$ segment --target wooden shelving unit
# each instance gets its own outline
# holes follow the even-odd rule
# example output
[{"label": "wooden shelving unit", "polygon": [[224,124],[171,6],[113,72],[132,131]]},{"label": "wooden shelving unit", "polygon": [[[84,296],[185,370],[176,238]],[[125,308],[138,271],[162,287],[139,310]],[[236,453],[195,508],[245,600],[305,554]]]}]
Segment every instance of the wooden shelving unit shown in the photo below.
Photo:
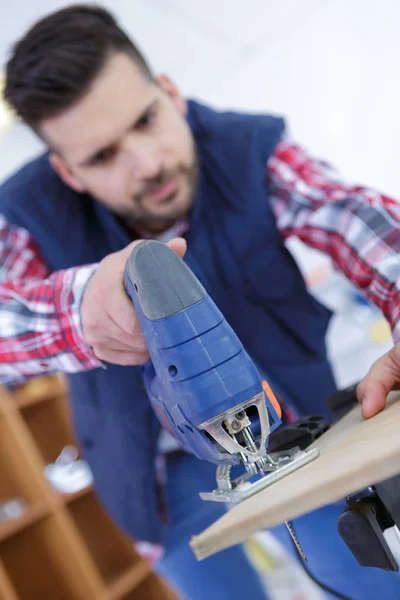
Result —
[{"label": "wooden shelving unit", "polygon": [[66,444],[77,445],[71,428],[68,407],[68,392],[65,380],[60,374],[36,379],[11,392],[0,386],[0,502],[16,497],[22,497],[29,506],[20,517],[0,523],[0,600],[178,600],[171,590],[152,572],[146,562],[136,554],[131,540],[117,529],[102,509],[91,486],[72,494],[62,494],[52,488],[43,475],[44,466],[54,461]]}]

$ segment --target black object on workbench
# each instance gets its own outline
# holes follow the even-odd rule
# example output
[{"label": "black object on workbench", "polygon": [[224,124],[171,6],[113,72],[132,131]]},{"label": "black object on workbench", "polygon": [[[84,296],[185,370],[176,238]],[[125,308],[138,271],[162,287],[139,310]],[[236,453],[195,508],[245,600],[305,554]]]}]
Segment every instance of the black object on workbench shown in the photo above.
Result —
[{"label": "black object on workbench", "polygon": [[326,418],[321,416],[306,416],[293,423],[286,424],[278,428],[270,435],[268,443],[268,453],[286,451],[298,446],[302,450],[306,449],[313,442],[318,438],[329,428],[329,424]]},{"label": "black object on workbench", "polygon": [[326,400],[325,404],[332,414],[335,420],[339,420],[349,412],[353,408],[358,404],[358,400],[356,394],[357,384],[354,384],[338,391]]},{"label": "black object on workbench", "polygon": [[[398,475],[350,495],[346,499],[348,506],[339,518],[337,526],[339,533],[357,561],[361,566],[374,567],[390,571],[399,571],[399,566],[384,535],[385,530],[396,525],[400,529],[400,476]],[[339,391],[328,399],[326,404],[336,419],[339,419],[349,412],[358,402],[356,394],[357,384]]]},{"label": "black object on workbench", "polygon": [[357,561],[361,566],[374,567],[390,571],[399,571],[399,566],[384,535],[384,531],[395,524],[388,511],[376,491],[375,486],[371,487],[360,492],[355,500],[353,495],[346,499],[349,505],[339,518],[337,526],[339,533]]}]

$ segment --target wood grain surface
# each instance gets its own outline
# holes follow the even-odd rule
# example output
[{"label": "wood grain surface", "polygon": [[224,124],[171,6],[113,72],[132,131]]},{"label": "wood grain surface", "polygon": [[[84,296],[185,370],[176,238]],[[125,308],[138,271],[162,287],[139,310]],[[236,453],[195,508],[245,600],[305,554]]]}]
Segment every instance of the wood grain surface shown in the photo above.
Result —
[{"label": "wood grain surface", "polygon": [[321,455],[312,462],[239,504],[234,506],[221,518],[205,530],[192,538],[191,546],[197,558],[202,559],[223,549],[243,541],[259,530],[269,528],[338,500],[353,492],[400,473],[400,393],[396,392],[389,395],[386,408],[373,418],[366,420],[362,418],[360,406],[356,407],[315,442],[312,447],[318,447]]}]

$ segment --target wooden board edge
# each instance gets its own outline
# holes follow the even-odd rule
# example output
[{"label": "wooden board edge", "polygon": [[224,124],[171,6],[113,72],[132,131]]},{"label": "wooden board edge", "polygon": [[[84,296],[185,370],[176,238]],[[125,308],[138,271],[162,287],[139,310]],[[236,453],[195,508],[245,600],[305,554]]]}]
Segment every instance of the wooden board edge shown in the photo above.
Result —
[{"label": "wooden board edge", "polygon": [[[345,481],[338,487],[334,496],[326,483],[318,489],[318,500],[309,499],[305,502],[298,501],[295,509],[288,510],[280,522],[296,518],[320,507],[345,498],[350,493],[391,477],[400,473],[400,462],[397,455],[388,460],[380,462],[378,453],[376,461],[369,465],[366,470],[349,473]],[[201,560],[235,544],[242,543],[258,531],[279,524],[267,515],[262,516],[250,514],[243,522],[247,526],[246,533],[235,531],[229,532],[225,529],[223,539],[220,531],[215,530],[215,523],[211,525],[202,532],[192,537],[190,541],[190,546],[197,559]],[[352,433],[352,426],[358,426],[364,421],[362,417],[360,407],[356,407],[330,429],[318,440],[313,445],[319,447],[323,447],[323,437],[328,441],[328,450],[322,453],[318,460],[320,461],[335,447],[335,437],[342,440]],[[387,409],[391,409],[395,403],[400,402],[400,393],[391,393],[388,398]],[[386,410],[365,422],[370,426],[375,418],[377,422],[381,421]],[[215,522],[221,524],[226,520],[226,514]],[[307,465],[300,470],[306,475]]]}]

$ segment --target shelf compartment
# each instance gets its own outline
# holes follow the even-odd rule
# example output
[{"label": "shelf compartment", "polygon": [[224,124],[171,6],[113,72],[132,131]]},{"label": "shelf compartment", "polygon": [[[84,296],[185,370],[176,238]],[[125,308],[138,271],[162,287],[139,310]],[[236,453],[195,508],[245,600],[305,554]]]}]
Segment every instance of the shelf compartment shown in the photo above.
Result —
[{"label": "shelf compartment", "polygon": [[148,564],[145,560],[140,560],[133,568],[116,578],[112,584],[108,588],[109,593],[108,596],[109,600],[119,600],[124,597],[124,595],[128,593],[142,583],[146,578],[150,576],[151,572],[150,566]]},{"label": "shelf compartment", "polygon": [[[1,542],[14,535],[33,524],[48,516],[50,509],[44,504],[37,504],[28,508],[20,517],[8,520],[0,523],[0,542]],[[0,553],[1,555],[1,548]]]},{"label": "shelf compartment", "polygon": [[44,402],[28,405],[20,411],[33,437],[39,451],[45,464],[53,463],[59,455],[64,446],[69,445],[77,446],[72,430],[69,410],[68,399],[66,395],[61,395],[52,399],[52,402]]},{"label": "shelf compartment", "polygon": [[32,472],[30,464],[27,462],[25,457],[14,432],[10,424],[4,416],[0,416],[0,503],[16,497],[22,497],[30,506],[34,506],[43,502],[42,489],[38,481]]},{"label": "shelf compartment", "polygon": [[61,540],[58,526],[54,517],[48,517],[5,541],[1,545],[1,556],[4,567],[20,600],[56,599],[61,600],[86,600],[80,580],[80,574],[76,565],[76,558],[66,550]]},{"label": "shelf compartment", "polygon": [[60,493],[60,496],[66,504],[68,504],[86,495],[92,493],[93,489],[92,485],[90,485],[85,487],[78,491],[70,493]]},{"label": "shelf compartment", "polygon": [[19,600],[16,593],[14,588],[10,580],[1,560],[0,561],[0,600]]},{"label": "shelf compartment", "polygon": [[41,377],[37,377],[23,384],[16,387],[12,393],[13,398],[16,405],[21,408],[34,404],[44,402],[60,395],[67,393],[67,384],[65,378],[60,374],[53,374]]},{"label": "shelf compartment", "polygon": [[169,587],[160,580],[154,573],[149,576],[143,582],[130,592],[122,597],[121,600],[178,600],[178,598]]},{"label": "shelf compartment", "polygon": [[85,542],[88,549],[107,587],[113,588],[121,577],[133,568],[140,560],[133,547],[133,542],[117,529],[101,507],[94,493],[90,492],[68,503],[68,509]]}]

